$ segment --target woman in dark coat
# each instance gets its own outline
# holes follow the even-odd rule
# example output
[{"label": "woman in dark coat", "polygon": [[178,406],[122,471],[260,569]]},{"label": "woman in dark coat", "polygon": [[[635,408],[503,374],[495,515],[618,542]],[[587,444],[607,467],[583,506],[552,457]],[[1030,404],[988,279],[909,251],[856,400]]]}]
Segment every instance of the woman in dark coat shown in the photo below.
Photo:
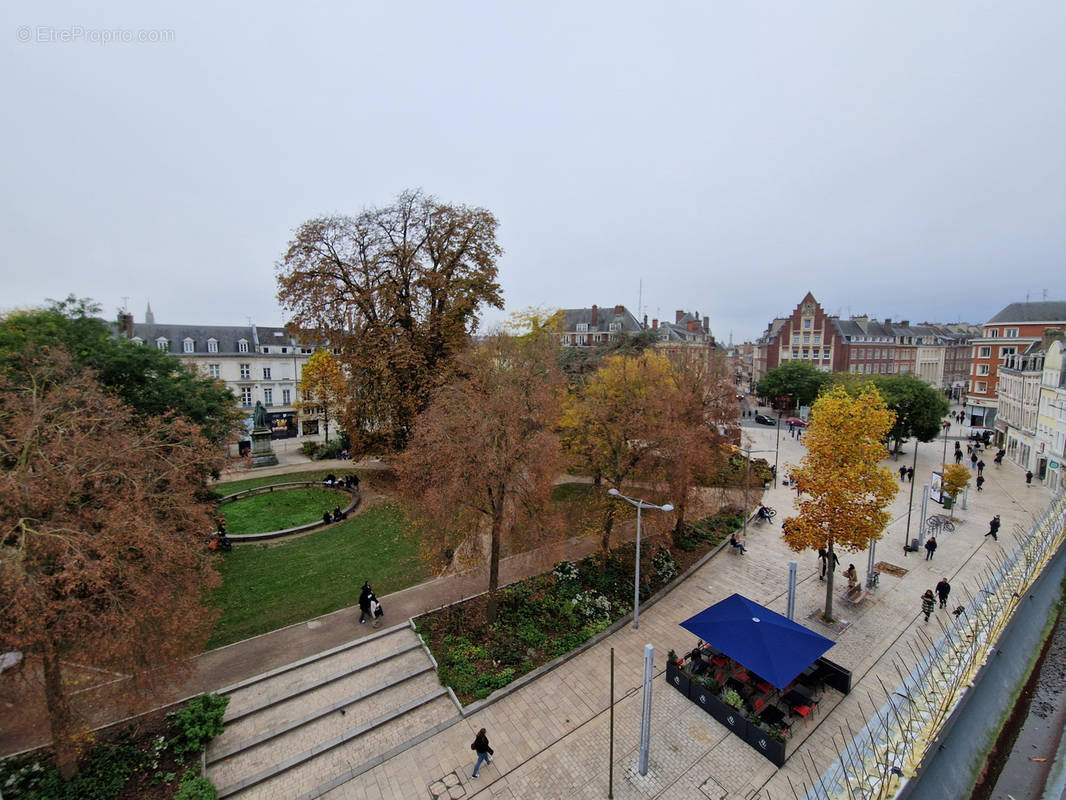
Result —
[{"label": "woman in dark coat", "polygon": [[491,764],[493,751],[489,744],[487,736],[486,729],[482,727],[471,745],[471,749],[475,750],[477,754],[477,760],[472,774],[472,778],[478,778],[480,766],[483,762]]},{"label": "woman in dark coat", "polygon": [[376,599],[369,582],[364,582],[359,600],[359,604],[361,612],[359,623],[365,625],[366,617],[371,614],[371,601]]}]

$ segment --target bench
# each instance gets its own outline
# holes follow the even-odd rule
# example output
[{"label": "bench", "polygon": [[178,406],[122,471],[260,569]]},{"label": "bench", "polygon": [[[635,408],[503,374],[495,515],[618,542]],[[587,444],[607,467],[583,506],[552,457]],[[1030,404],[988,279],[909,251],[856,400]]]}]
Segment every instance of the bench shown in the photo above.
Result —
[{"label": "bench", "polygon": [[858,588],[855,590],[846,590],[842,596],[845,601],[853,605],[858,605],[862,603],[869,594],[869,590]]}]

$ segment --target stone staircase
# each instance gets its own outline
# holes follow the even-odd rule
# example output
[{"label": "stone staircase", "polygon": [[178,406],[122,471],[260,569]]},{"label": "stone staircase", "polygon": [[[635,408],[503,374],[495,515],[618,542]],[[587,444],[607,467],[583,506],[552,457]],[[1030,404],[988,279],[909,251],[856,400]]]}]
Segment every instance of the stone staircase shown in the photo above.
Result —
[{"label": "stone staircase", "polygon": [[457,720],[460,711],[451,694],[438,683],[435,665],[410,625],[406,623],[257,676],[221,692],[231,698],[224,720],[226,730],[212,741],[206,753],[207,775],[218,789],[218,798],[276,798],[280,800],[310,800],[353,778]]}]

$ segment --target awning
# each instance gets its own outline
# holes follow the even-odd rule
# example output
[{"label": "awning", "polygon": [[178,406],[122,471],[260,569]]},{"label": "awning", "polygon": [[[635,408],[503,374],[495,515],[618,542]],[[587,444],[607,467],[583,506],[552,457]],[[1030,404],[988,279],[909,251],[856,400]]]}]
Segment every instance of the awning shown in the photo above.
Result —
[{"label": "awning", "polygon": [[683,622],[681,626],[778,688],[783,688],[833,646],[834,642],[738,594],[734,594]]}]

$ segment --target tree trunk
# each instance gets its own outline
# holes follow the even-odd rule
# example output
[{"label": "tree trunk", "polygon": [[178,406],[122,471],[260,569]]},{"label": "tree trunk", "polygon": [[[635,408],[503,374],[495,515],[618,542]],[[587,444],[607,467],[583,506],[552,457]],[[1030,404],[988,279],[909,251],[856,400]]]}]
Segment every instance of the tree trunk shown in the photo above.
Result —
[{"label": "tree trunk", "polygon": [[828,547],[827,560],[826,595],[825,608],[823,614],[823,619],[828,622],[834,622],[833,611],[833,595],[835,568],[834,553],[832,546],[832,542],[830,542]]},{"label": "tree trunk", "polygon": [[43,657],[44,684],[46,704],[48,709],[51,734],[60,776],[65,780],[71,780],[78,772],[77,749],[74,743],[76,727],[68,696],[63,688],[61,670],[58,656],[51,655]]},{"label": "tree trunk", "polygon": [[504,518],[504,492],[500,490],[494,504],[490,538],[489,577],[489,586],[486,613],[486,621],[490,624],[496,621],[497,615],[499,575],[500,547]]},{"label": "tree trunk", "polygon": [[605,553],[610,552],[610,542],[614,519],[613,497],[608,504],[605,512],[603,532],[601,539],[601,550]]}]

